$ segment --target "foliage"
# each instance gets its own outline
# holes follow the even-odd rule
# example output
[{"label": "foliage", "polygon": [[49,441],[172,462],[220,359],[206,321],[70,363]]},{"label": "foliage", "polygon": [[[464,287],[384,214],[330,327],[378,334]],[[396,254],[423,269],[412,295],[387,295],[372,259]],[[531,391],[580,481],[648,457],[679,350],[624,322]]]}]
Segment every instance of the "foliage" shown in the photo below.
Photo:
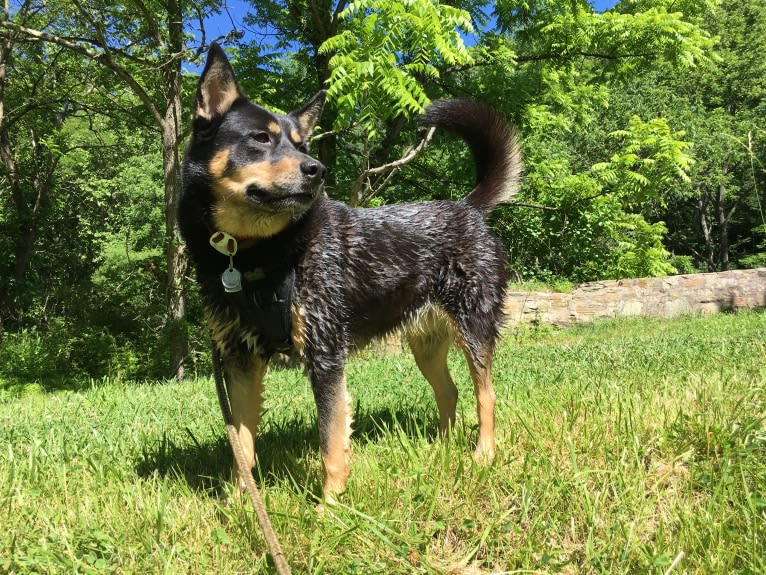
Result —
[{"label": "foliage", "polygon": [[762,119],[766,104],[763,76],[766,72],[762,58],[755,56],[765,50],[766,2],[759,0],[746,2],[723,2],[705,13],[701,25],[716,37],[715,56],[692,69],[673,70],[661,64],[628,82],[625,90],[616,95],[612,108],[616,114],[662,115],[693,142],[694,165],[690,168],[691,187],[668,186],[666,206],[644,206],[643,212],[650,218],[664,218],[669,228],[668,247],[676,253],[692,257],[694,267],[716,272],[734,266],[758,265],[762,251],[764,214],[763,210],[766,175],[762,167],[766,142]]},{"label": "foliage", "polygon": [[472,61],[459,33],[472,31],[470,15],[466,11],[432,0],[358,0],[352,2],[339,16],[351,22],[340,34],[326,40],[320,48],[320,53],[333,53],[329,63],[332,71],[328,80],[328,96],[335,101],[338,111],[336,128],[352,121],[362,124],[370,137],[374,137],[380,123],[399,116],[409,117],[423,110],[428,101],[424,85],[439,78],[439,67],[465,65]]},{"label": "foliage", "polygon": [[621,149],[611,157],[609,162],[593,164],[591,170],[610,192],[623,200],[627,207],[633,207],[649,200],[664,201],[663,194],[667,186],[673,184],[676,180],[688,184],[690,179],[687,173],[693,163],[692,158],[685,152],[690,146],[689,142],[681,140],[683,133],[672,133],[665,119],[659,117],[644,123],[638,116],[631,116],[627,129],[612,132],[609,137],[620,141]]},{"label": "foliage", "polygon": [[[766,5],[765,1],[622,0],[611,10],[597,14],[586,0],[465,0],[443,3],[432,0],[264,0],[254,3],[240,44],[227,46],[242,87],[254,101],[283,112],[296,108],[323,85],[331,93],[313,152],[330,168],[326,191],[334,197],[364,205],[463,197],[473,185],[472,161],[463,144],[438,133],[426,151],[398,169],[366,172],[401,158],[422,138],[414,117],[432,98],[469,96],[495,105],[519,127],[525,161],[524,185],[514,205],[496,211],[491,222],[504,241],[515,279],[563,282],[764,265],[766,261],[766,134],[763,130]],[[0,150],[10,150],[0,166],[0,249],[11,257],[0,260],[0,337],[5,348],[18,350],[18,362],[4,351],[3,377],[32,378],[32,366],[58,362],[55,350],[74,349],[87,339],[109,356],[102,361],[81,349],[77,379],[108,374],[140,379],[157,375],[173,334],[192,338],[191,358],[204,358],[207,346],[196,292],[188,291],[187,319],[168,320],[166,290],[173,209],[163,190],[174,149],[161,149],[159,131],[174,115],[166,97],[175,90],[170,69],[189,57],[198,67],[187,67],[181,86],[185,107],[191,103],[200,61],[194,29],[223,4],[213,0],[182,6],[182,47],[173,53],[168,6],[155,2],[117,6],[107,3],[27,2],[13,4],[10,16],[0,20],[0,58],[7,74],[0,82]],[[11,24],[42,30],[79,46],[32,41]]]},{"label": "foliage", "polygon": [[682,12],[676,2],[644,2],[645,6],[639,8],[634,2],[620,2],[616,9],[596,14],[588,1],[583,0],[567,1],[562,0],[521,2],[514,0],[497,0],[495,7],[495,13],[500,31],[513,34],[521,49],[533,49],[537,54],[537,58],[556,58],[570,60],[585,56],[598,59],[609,72],[624,77],[650,65],[659,57],[686,67],[707,59],[706,51],[712,44],[710,36],[688,18],[689,11]]},{"label": "foliage", "polygon": [[688,143],[680,139],[684,135],[671,132],[666,122],[660,118],[645,122],[633,116],[627,128],[603,136],[617,145],[608,160],[577,169],[573,151],[565,147],[552,149],[544,145],[550,135],[550,124],[543,124],[544,129],[529,134],[526,141],[526,170],[522,204],[499,213],[496,225],[510,249],[512,266],[521,277],[555,278],[565,277],[575,281],[586,281],[595,279],[665,275],[674,271],[668,260],[669,254],[662,242],[666,229],[662,222],[650,223],[637,211],[644,202],[663,203],[666,186],[677,181],[684,182],[691,159],[687,153]]}]

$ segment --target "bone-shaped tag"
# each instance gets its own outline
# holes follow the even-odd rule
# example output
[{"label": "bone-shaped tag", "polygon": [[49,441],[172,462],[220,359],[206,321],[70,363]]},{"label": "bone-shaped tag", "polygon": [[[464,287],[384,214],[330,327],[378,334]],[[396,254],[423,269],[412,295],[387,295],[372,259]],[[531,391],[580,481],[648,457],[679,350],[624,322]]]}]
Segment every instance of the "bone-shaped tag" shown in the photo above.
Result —
[{"label": "bone-shaped tag", "polygon": [[225,232],[219,231],[212,234],[209,241],[211,246],[223,255],[234,256],[237,252],[237,242],[236,238]]}]

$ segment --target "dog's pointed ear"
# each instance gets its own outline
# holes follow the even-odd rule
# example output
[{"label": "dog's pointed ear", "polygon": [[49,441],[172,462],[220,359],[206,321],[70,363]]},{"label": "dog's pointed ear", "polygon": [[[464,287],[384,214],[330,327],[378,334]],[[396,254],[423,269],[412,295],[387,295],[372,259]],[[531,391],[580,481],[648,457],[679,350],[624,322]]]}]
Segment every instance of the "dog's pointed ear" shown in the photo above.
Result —
[{"label": "dog's pointed ear", "polygon": [[196,95],[195,118],[202,118],[209,120],[216,116],[222,115],[228,111],[232,105],[242,94],[236,81],[233,70],[223,49],[214,42],[210,47],[206,64],[199,81]]},{"label": "dog's pointed ear", "polygon": [[326,90],[321,90],[316,94],[310,100],[299,109],[290,113],[290,117],[296,120],[301,137],[305,140],[309,139],[312,133],[314,128],[318,122],[323,109],[326,96]]}]

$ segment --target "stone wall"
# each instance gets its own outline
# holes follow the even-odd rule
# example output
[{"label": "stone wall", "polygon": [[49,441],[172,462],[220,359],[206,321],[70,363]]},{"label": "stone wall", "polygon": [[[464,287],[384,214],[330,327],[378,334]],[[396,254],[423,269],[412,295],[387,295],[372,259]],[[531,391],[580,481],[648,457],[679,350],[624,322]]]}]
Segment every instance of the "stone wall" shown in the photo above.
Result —
[{"label": "stone wall", "polygon": [[541,322],[564,326],[590,322],[596,318],[605,318],[635,316],[670,317],[687,313],[713,313],[726,310],[766,307],[766,268],[746,270],[737,270],[725,272],[636,279],[599,281],[581,284],[572,293],[536,292],[510,292],[506,308],[511,325],[523,322]]}]

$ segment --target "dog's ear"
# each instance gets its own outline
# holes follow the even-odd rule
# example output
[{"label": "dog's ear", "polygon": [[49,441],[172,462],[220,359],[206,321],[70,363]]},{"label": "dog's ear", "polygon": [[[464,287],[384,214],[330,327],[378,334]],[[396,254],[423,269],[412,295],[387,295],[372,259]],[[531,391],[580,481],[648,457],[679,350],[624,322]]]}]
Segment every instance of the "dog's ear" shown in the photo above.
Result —
[{"label": "dog's ear", "polygon": [[199,81],[196,96],[195,118],[210,120],[227,112],[231,106],[242,94],[236,81],[233,70],[222,48],[214,42],[210,47],[206,64]]},{"label": "dog's ear", "polygon": [[309,139],[315,126],[319,120],[323,109],[326,95],[326,90],[321,90],[316,94],[310,100],[299,109],[290,113],[289,116],[296,120],[301,137],[305,140]]}]

